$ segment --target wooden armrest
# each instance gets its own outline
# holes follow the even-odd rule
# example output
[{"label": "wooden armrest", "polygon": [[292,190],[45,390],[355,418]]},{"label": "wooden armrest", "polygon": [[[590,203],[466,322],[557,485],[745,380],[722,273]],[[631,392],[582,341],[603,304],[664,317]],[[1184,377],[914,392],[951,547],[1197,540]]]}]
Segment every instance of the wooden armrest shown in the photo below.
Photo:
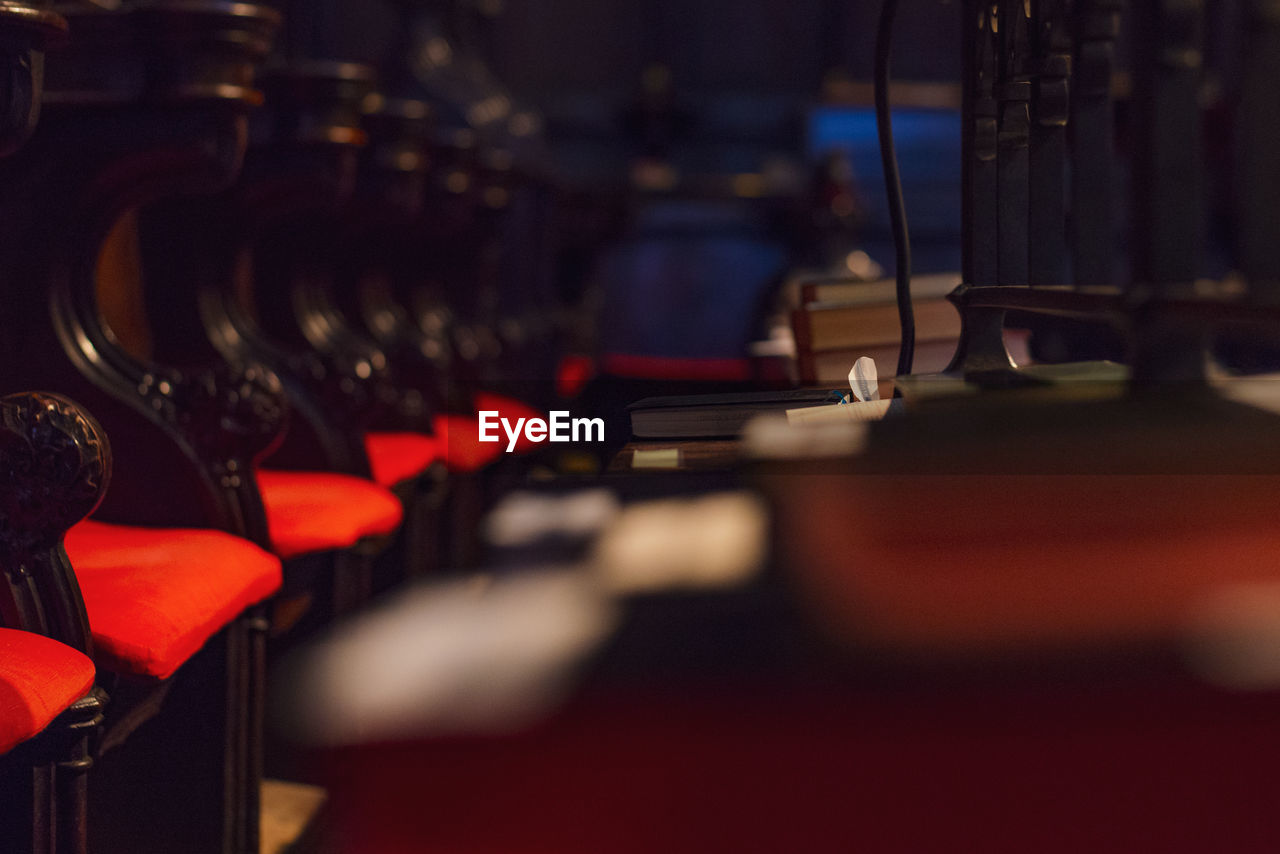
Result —
[{"label": "wooden armrest", "polygon": [[6,625],[42,633],[88,653],[92,648],[80,590],[61,544],[67,530],[95,510],[105,493],[111,470],[111,454],[106,436],[93,418],[66,398],[47,393],[23,393],[0,398],[0,559],[7,583],[0,590],[0,614]]}]

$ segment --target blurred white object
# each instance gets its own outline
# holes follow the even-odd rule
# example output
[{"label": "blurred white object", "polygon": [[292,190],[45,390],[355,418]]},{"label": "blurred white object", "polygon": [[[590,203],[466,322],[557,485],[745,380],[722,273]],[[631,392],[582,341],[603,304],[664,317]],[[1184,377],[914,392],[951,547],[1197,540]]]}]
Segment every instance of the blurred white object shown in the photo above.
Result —
[{"label": "blurred white object", "polygon": [[764,357],[781,357],[794,358],[796,354],[796,346],[793,331],[788,323],[777,323],[769,327],[769,338],[750,342],[748,349],[750,356],[759,358]]},{"label": "blurred white object", "polygon": [[620,505],[615,495],[607,489],[595,488],[575,492],[561,496],[551,496],[525,492],[513,493],[502,500],[489,515],[485,522],[485,535],[488,542],[499,547],[515,547],[535,542],[544,537],[556,535],[579,537],[590,537],[605,527],[620,512]]},{"label": "blurred white object", "polygon": [[504,731],[517,727],[548,711],[562,698],[575,668],[612,630],[618,617],[611,601],[583,572],[530,572],[493,580],[481,578],[412,590],[385,607],[341,628],[299,662],[296,704],[303,711],[297,727],[303,737],[323,744],[350,744],[425,734]]},{"label": "blurred white object", "polygon": [[871,281],[880,278],[884,275],[884,269],[863,250],[854,250],[847,254],[844,262],[844,266],[850,274],[863,281]]},{"label": "blurred white object", "polygon": [[890,410],[892,401],[888,399],[876,399],[867,401],[859,401],[843,404],[830,404],[797,408],[786,410],[786,416],[789,424],[794,425],[822,423],[863,422],[882,420]]},{"label": "blurred white object", "polygon": [[850,386],[855,398],[860,402],[876,401],[880,399],[877,368],[874,359],[863,355],[855,361],[848,377]]},{"label": "blurred white object", "polygon": [[[857,404],[847,404],[842,406],[832,405],[805,408],[825,412],[833,410],[852,410],[829,416],[805,412],[792,424],[791,417],[796,410],[790,410],[785,414],[768,414],[759,416],[748,422],[743,431],[742,451],[745,456],[756,459],[814,459],[853,456],[862,452],[866,446],[869,429],[867,419],[856,419]],[[877,402],[887,406],[891,401]]]},{"label": "blurred white object", "polygon": [[1280,683],[1280,583],[1226,584],[1206,601],[1193,617],[1187,653],[1188,663],[1202,678],[1211,683],[1238,690],[1259,689],[1274,690]]},{"label": "blurred white object", "polygon": [[738,586],[749,580],[760,568],[766,555],[767,513],[762,501],[748,492],[726,492],[693,499],[676,499],[647,502],[627,507],[615,523],[603,533],[595,548],[593,564],[605,589],[619,595],[682,589],[710,589]]},{"label": "blurred white object", "polygon": [[1238,376],[1229,375],[1220,370],[1210,372],[1210,380],[1221,395],[1231,400],[1273,413],[1280,413],[1280,374],[1272,373]]},{"label": "blurred white object", "polygon": [[678,469],[681,463],[681,453],[679,448],[645,449],[638,448],[633,451],[631,467],[635,469]]}]

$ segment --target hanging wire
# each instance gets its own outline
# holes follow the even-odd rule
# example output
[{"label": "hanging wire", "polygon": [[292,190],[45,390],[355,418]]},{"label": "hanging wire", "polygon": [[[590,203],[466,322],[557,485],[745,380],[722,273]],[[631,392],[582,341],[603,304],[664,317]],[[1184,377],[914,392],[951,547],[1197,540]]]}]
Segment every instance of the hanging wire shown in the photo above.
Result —
[{"label": "hanging wire", "polygon": [[893,27],[898,0],[884,0],[880,13],[875,49],[874,90],[876,117],[880,151],[895,249],[896,281],[896,297],[901,330],[901,340],[896,374],[901,377],[910,374],[912,369],[915,339],[915,322],[910,290],[911,268],[911,254],[907,220],[896,153],[894,146],[889,100],[889,72]]}]

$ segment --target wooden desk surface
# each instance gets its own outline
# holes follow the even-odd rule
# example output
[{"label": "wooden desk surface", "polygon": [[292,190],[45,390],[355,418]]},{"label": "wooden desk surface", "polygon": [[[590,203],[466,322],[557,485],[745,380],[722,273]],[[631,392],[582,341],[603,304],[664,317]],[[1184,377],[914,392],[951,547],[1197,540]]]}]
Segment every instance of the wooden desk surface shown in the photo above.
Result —
[{"label": "wooden desk surface", "polygon": [[[664,472],[722,470],[730,468],[740,459],[739,449],[741,442],[736,439],[713,439],[715,440],[634,441],[625,446],[612,460],[608,468],[609,473],[634,472],[648,474],[660,474]],[[633,463],[637,449],[644,452],[654,451],[675,450],[679,453],[678,461],[673,465],[644,467],[636,468]]]}]

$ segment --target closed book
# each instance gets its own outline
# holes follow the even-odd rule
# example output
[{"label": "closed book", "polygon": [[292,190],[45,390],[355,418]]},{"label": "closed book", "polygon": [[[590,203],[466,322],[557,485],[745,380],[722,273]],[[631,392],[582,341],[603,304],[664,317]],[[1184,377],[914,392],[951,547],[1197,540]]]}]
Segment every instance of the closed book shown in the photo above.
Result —
[{"label": "closed book", "polygon": [[655,397],[642,399],[628,407],[634,437],[644,439],[688,439],[734,437],[738,436],[746,422],[756,415],[768,412],[779,412],[807,405],[816,405],[832,399],[832,390],[828,388],[778,391]]}]

